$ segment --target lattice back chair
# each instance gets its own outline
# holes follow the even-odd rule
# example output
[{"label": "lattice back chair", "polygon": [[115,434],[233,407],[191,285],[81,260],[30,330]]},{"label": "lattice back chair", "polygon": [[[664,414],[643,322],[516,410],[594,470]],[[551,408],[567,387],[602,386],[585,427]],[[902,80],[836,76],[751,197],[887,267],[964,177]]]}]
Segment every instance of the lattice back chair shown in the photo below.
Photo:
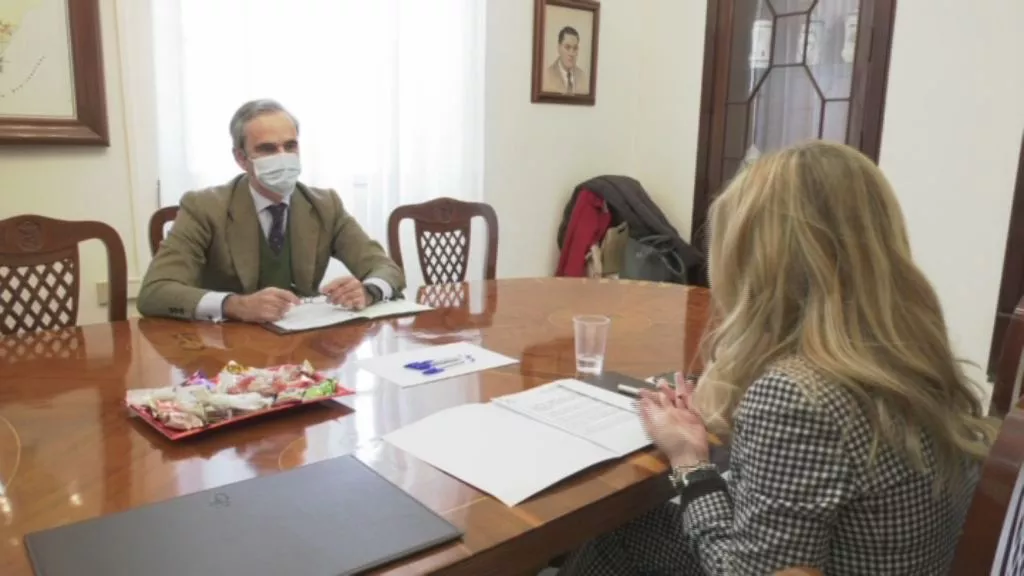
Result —
[{"label": "lattice back chair", "polygon": [[1004,419],[998,437],[984,463],[955,555],[950,576],[1024,576],[1024,399]]},{"label": "lattice back chair", "polygon": [[127,319],[127,277],[124,245],[116,231],[107,224],[93,221],[65,221],[34,215],[20,215],[0,221],[0,334],[16,334],[76,326],[78,321],[80,274],[79,243],[94,239],[100,240],[106,248],[108,272],[109,300],[108,314],[110,322]]},{"label": "lattice back chair", "polygon": [[1024,379],[1024,365],[1021,361],[1024,353],[1024,297],[1016,306],[1007,326],[998,363],[997,363],[989,414],[1001,418],[1024,394],[1022,383]]},{"label": "lattice back chair", "polygon": [[151,250],[151,255],[155,255],[166,235],[166,227],[176,219],[178,212],[178,206],[167,206],[156,211],[151,217],[149,221],[149,242]]},{"label": "lattice back chair", "polygon": [[404,270],[399,231],[401,222],[406,219],[413,220],[420,267],[425,284],[432,285],[455,283],[466,281],[471,242],[471,222],[474,217],[483,217],[487,230],[487,242],[484,278],[490,280],[495,279],[498,238],[498,220],[493,208],[484,203],[468,202],[443,197],[419,204],[400,206],[391,213],[388,225],[388,237],[389,251],[396,264]]}]

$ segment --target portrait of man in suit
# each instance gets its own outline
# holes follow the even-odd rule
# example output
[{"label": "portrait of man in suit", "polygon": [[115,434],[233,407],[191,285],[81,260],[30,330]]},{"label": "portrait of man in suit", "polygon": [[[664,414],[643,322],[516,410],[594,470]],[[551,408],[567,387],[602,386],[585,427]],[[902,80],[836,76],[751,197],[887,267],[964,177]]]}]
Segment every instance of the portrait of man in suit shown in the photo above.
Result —
[{"label": "portrait of man in suit", "polygon": [[[242,105],[229,121],[233,155],[241,173],[225,183],[183,194],[176,219],[145,274],[136,303],[142,315],[208,321],[231,320],[256,323],[275,322],[304,297],[324,295],[330,302],[351,309],[361,309],[378,301],[400,296],[405,284],[403,271],[391,260],[379,243],[371,239],[344,207],[336,191],[308,186],[300,181],[301,167],[298,120],[275,100],[253,100]],[[352,274],[322,284],[330,258],[339,259]]]},{"label": "portrait of man in suit", "polygon": [[533,101],[591,105],[595,103],[594,89],[597,58],[600,4],[591,0],[536,0],[534,42]]},{"label": "portrait of man in suit", "polygon": [[546,70],[543,85],[543,91],[568,95],[583,94],[589,93],[589,80],[586,72],[578,64],[578,60],[580,48],[580,34],[573,26],[564,26],[558,33],[557,47],[558,57]]}]

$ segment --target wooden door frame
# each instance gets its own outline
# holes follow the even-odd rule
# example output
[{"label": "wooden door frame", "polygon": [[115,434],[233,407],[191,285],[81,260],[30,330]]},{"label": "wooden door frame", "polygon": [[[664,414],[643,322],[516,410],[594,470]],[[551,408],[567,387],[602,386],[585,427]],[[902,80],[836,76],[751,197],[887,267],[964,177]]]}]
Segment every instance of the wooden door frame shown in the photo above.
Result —
[{"label": "wooden door frame", "polygon": [[[732,42],[719,40],[730,37],[736,2],[749,0],[707,0],[707,6],[698,141],[691,228],[691,244],[706,252],[705,224],[707,212],[716,190],[711,190],[710,175],[710,154],[713,144],[724,138],[726,119],[724,114],[715,115],[714,95],[726,93]],[[871,9],[861,12],[857,50],[868,49],[868,58],[855,59],[855,66],[867,67],[863,82],[854,89],[862,91],[859,101],[863,104],[855,110],[851,99],[849,123],[854,124],[854,118],[859,118],[858,147],[877,164],[879,156],[894,22],[897,0],[868,0],[865,4]],[[872,25],[866,31],[862,24],[868,20]]]},{"label": "wooden door frame", "polygon": [[1013,198],[1011,206],[1009,226],[1004,251],[1004,260],[996,309],[987,372],[991,377],[997,367],[1004,337],[1014,310],[1024,293],[1024,133],[1022,139]]}]

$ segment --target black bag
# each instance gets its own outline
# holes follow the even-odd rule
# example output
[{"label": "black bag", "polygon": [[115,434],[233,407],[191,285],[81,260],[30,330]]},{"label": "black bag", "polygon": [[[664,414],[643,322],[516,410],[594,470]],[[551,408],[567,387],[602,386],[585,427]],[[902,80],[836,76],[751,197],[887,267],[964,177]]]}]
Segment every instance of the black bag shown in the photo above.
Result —
[{"label": "black bag", "polygon": [[626,241],[619,277],[623,279],[629,279],[682,284],[686,284],[686,266],[676,251],[674,239],[667,235],[655,235],[636,239],[631,237]]}]

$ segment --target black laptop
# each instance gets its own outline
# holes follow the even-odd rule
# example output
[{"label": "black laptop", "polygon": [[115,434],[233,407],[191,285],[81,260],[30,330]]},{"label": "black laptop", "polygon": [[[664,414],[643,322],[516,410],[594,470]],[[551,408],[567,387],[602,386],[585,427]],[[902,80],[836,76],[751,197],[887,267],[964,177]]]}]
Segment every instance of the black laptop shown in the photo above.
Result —
[{"label": "black laptop", "polygon": [[356,574],[461,537],[461,531],[352,456],[324,461],[281,473],[253,479],[111,515],[26,535],[25,542],[36,576],[331,576]]}]

